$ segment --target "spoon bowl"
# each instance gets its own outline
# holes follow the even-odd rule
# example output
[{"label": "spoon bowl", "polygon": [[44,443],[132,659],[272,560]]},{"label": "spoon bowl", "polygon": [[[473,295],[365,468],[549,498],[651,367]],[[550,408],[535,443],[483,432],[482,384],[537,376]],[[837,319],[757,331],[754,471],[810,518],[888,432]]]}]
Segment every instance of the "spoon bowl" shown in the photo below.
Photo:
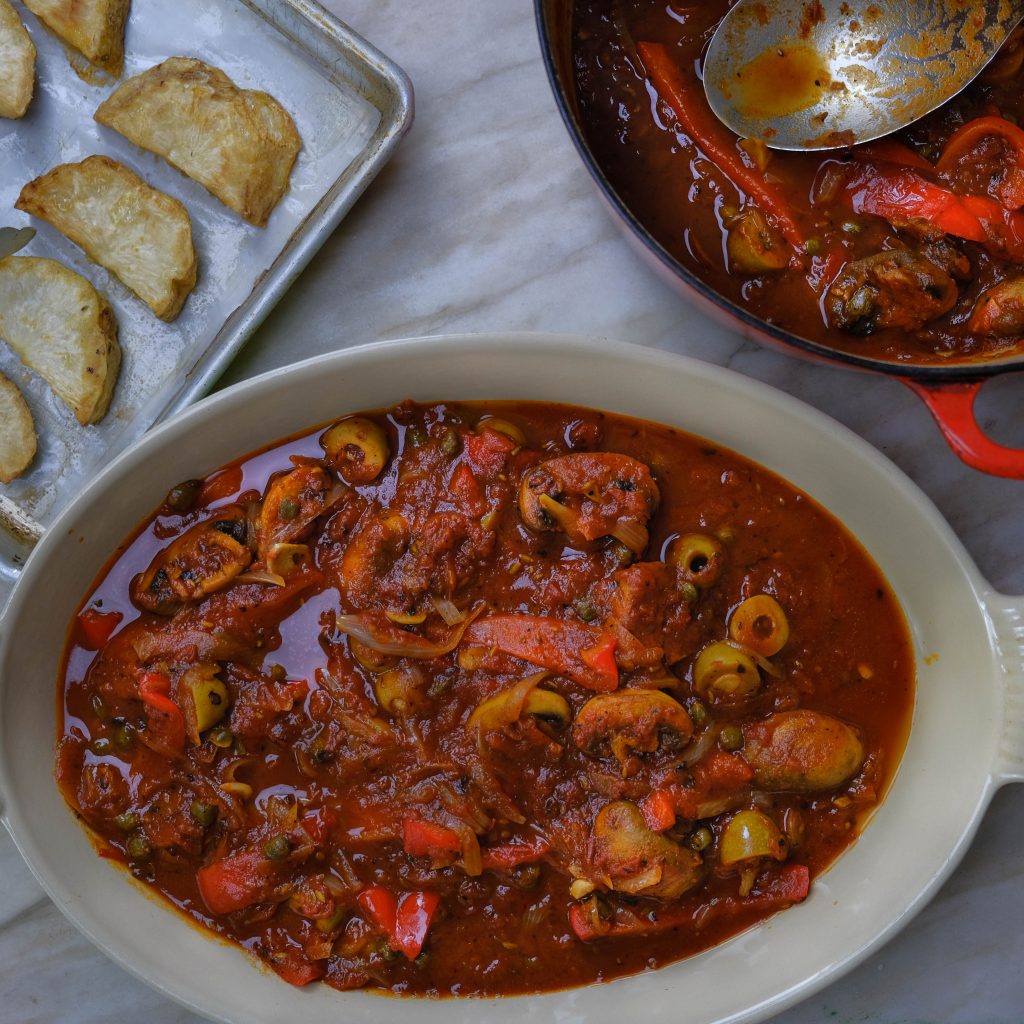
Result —
[{"label": "spoon bowl", "polygon": [[727,126],[742,137],[762,139],[770,148],[805,151],[841,148],[879,138],[916,121],[962,91],[988,64],[1024,15],[1024,0],[909,0],[881,3],[876,0],[738,0],[717,28],[704,61],[704,85],[711,108]]}]

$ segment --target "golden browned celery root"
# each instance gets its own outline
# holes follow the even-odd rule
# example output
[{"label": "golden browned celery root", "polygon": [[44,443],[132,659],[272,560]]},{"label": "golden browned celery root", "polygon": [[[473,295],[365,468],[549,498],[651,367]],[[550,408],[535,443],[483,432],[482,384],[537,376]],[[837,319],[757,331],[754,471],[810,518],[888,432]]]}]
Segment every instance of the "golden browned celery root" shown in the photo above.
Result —
[{"label": "golden browned celery root", "polygon": [[0,373],[0,483],[9,483],[23,472],[33,460],[36,450],[36,434],[30,411],[15,384]]},{"label": "golden browned celery root", "polygon": [[82,248],[92,260],[107,268],[151,307],[156,316],[168,321],[175,319],[196,281],[197,266],[189,214],[179,201],[155,189],[122,164],[104,156],[92,156],[77,164],[63,164],[24,186],[16,204],[17,208],[47,221]]},{"label": "golden browned celery root", "polygon": [[74,413],[84,426],[102,419],[108,408],[121,361],[116,319],[105,299],[87,280],[54,260],[36,257],[12,256],[0,260],[0,338],[11,346],[26,365],[37,372]]},{"label": "golden browned celery root", "polygon": [[25,5],[54,33],[100,68],[117,77],[123,72],[124,32],[131,0],[25,0]]},{"label": "golden browned celery root", "polygon": [[158,154],[209,190],[213,195],[252,224],[262,227],[288,187],[291,170],[302,144],[292,118],[276,100],[266,93],[238,88],[222,71],[193,58],[173,57],[125,82],[98,109],[94,117],[141,147]]},{"label": "golden browned celery root", "polygon": [[33,95],[36,49],[9,0],[0,0],[0,118],[20,118],[25,114]]}]

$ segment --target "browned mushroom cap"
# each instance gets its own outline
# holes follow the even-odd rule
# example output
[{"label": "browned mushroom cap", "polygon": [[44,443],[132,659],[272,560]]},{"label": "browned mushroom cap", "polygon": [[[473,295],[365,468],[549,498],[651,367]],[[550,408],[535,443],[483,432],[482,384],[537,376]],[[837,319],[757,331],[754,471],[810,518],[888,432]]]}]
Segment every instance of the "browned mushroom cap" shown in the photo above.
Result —
[{"label": "browned mushroom cap", "polygon": [[275,478],[267,488],[260,511],[257,528],[257,547],[260,560],[267,562],[272,548],[278,545],[292,543],[302,538],[311,528],[315,520],[337,502],[344,490],[343,486],[336,483],[321,465],[302,465]]},{"label": "browned mushroom cap", "polygon": [[626,455],[599,452],[571,454],[550,459],[528,470],[523,479],[519,494],[519,510],[524,523],[535,531],[562,530],[572,543],[584,543],[612,535],[638,556],[646,546],[648,537],[646,524],[660,502],[660,493],[647,465]]},{"label": "browned mushroom cap", "polygon": [[659,690],[625,690],[617,692],[597,695],[589,700],[578,712],[572,728],[572,738],[575,745],[586,752],[597,753],[605,744],[620,764],[634,752],[651,753],[662,745],[678,748],[686,744],[693,732],[693,726],[686,709],[670,696]]},{"label": "browned mushroom cap", "polygon": [[601,876],[600,881],[615,891],[671,900],[677,898],[697,884],[702,876],[702,861],[699,855],[652,831],[647,825],[639,808],[629,801],[619,800],[604,806],[596,817],[593,828],[594,866]]},{"label": "browned mushroom cap", "polygon": [[765,719],[744,727],[743,755],[754,770],[756,786],[764,790],[810,792],[835,788],[853,777],[861,768],[866,753],[856,732],[849,726],[828,714],[807,710],[795,710],[772,714]]},{"label": "browned mushroom cap", "polygon": [[144,610],[167,615],[172,614],[185,604],[196,601],[222,588],[246,569],[252,561],[252,554],[246,545],[247,525],[244,509],[233,505],[191,528],[156,555],[146,571],[134,580],[131,587],[131,596],[134,603]]}]

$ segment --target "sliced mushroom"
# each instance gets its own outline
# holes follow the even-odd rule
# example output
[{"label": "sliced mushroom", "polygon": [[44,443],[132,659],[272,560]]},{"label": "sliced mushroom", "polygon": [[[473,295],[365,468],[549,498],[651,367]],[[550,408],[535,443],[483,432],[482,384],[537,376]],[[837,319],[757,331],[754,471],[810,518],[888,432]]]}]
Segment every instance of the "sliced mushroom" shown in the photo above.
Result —
[{"label": "sliced mushroom", "polygon": [[850,726],[825,713],[802,709],[776,713],[744,728],[744,756],[753,769],[756,787],[764,790],[810,792],[832,789],[845,783],[859,771],[865,759],[864,747],[856,733]]},{"label": "sliced mushroom", "polygon": [[240,507],[233,506],[192,527],[156,556],[147,570],[131,583],[131,596],[135,604],[144,610],[164,615],[172,614],[184,605],[198,600],[224,587],[244,571],[252,562],[252,555],[245,543],[247,531],[246,515]]},{"label": "sliced mushroom", "polygon": [[340,498],[340,491],[322,465],[301,465],[293,470],[275,478],[268,487],[261,507],[257,527],[257,547],[260,560],[267,563],[274,547],[299,541],[310,530],[315,520],[326,511]]},{"label": "sliced mushroom", "polygon": [[629,801],[617,800],[603,807],[596,817],[593,827],[593,861],[603,883],[615,891],[670,900],[676,899],[697,884],[702,876],[702,861],[699,855],[652,831],[647,825],[639,808]]},{"label": "sliced mushroom", "polygon": [[648,539],[646,524],[660,502],[660,493],[646,464],[628,456],[612,453],[589,453],[583,452],[552,458],[534,467],[525,474],[519,492],[519,510],[525,524],[537,532],[560,530],[574,543],[587,543],[606,536],[615,537],[636,555],[642,554]]},{"label": "sliced mushroom", "polygon": [[678,749],[685,745],[693,734],[693,725],[685,708],[667,694],[659,690],[624,690],[592,697],[578,712],[572,728],[572,741],[581,750],[595,755],[605,746],[621,764],[636,753],[651,753],[659,748]]}]

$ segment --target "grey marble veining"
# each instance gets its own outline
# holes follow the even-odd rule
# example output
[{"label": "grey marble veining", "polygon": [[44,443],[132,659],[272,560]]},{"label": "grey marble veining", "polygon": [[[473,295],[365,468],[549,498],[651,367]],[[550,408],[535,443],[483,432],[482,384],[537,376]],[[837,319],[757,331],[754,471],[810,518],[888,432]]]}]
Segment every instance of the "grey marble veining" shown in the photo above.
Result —
[{"label": "grey marble veining", "polygon": [[[757,346],[712,322],[648,273],[634,256],[599,200],[561,124],[544,76],[529,0],[451,0],[433,4],[378,0],[327,0],[327,5],[406,68],[417,87],[417,123],[396,157],[282,302],[223,381],[227,384],[317,353],[381,338],[446,332],[515,329],[593,333],[693,355],[777,386],[826,411],[873,443],[921,486],[945,515],[993,585],[1009,593],[1024,591],[1024,483],[988,478],[963,466],[946,447],[922,403],[895,381],[809,364]],[[882,951],[824,992],[776,1018],[774,1024],[1016,1024],[1024,1020],[1024,857],[1024,788],[999,792],[965,861],[930,906]],[[5,1024],[107,1024],[112,1019],[181,1024],[198,1020],[127,975],[87,944],[43,897],[5,834],[0,837],[0,1020]],[[1018,374],[988,384],[979,401],[983,423],[1002,443],[1024,445],[1024,380]],[[969,701],[975,680],[965,678],[963,700]]]}]

